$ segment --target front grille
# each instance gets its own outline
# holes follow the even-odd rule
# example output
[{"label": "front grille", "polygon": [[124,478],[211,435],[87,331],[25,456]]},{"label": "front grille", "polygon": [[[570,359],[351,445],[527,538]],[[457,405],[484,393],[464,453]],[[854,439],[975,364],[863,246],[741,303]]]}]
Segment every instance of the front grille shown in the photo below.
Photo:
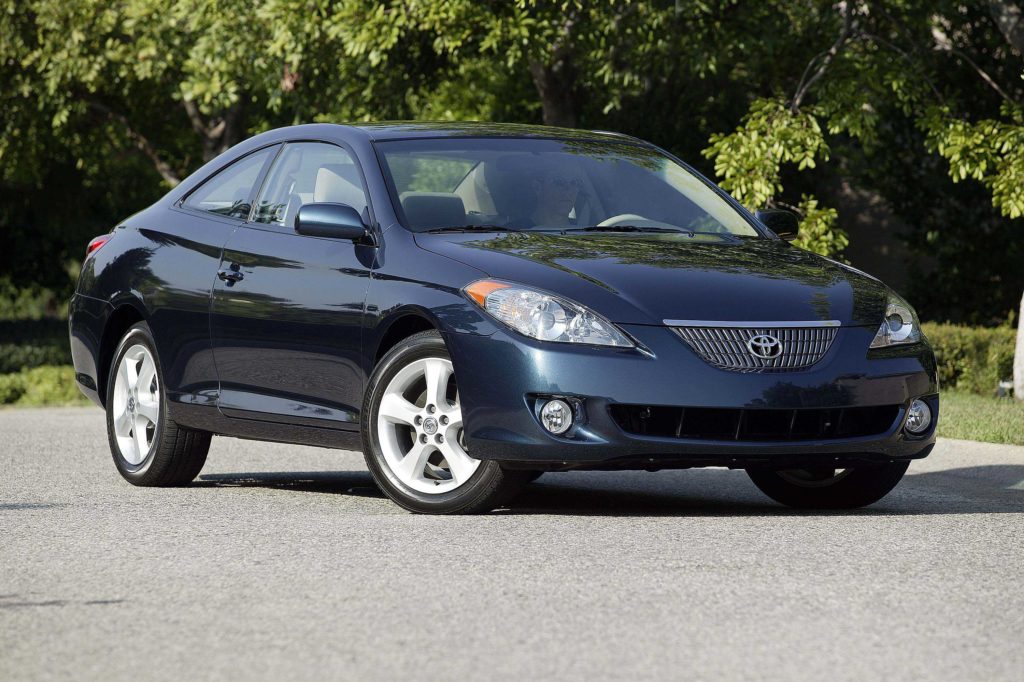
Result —
[{"label": "front grille", "polygon": [[[798,370],[811,366],[823,357],[836,337],[838,326],[824,324],[820,326],[784,327],[780,326],[755,327],[751,326],[672,326],[673,330],[703,359],[711,365],[728,370],[746,372],[772,372]],[[751,351],[749,344],[753,337],[768,335],[777,339],[782,351],[774,357],[767,358],[759,357]]]},{"label": "front grille", "polygon": [[735,409],[616,404],[609,407],[614,421],[626,432],[635,435],[671,438],[721,441],[782,441],[823,440],[870,436],[883,434],[890,430],[899,414],[900,405],[839,408],[761,409]]}]

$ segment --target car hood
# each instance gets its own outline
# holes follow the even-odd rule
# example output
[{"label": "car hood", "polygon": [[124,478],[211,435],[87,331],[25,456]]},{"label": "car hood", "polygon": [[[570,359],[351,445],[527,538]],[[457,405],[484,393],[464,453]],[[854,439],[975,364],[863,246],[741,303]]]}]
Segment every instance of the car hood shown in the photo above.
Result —
[{"label": "car hood", "polygon": [[747,238],[734,240],[679,234],[604,234],[568,235],[525,233],[419,233],[415,239],[422,248],[473,266],[491,277],[525,284],[571,298],[617,323],[662,325],[665,320],[744,321],[812,321],[837,320],[844,325],[879,325],[883,317],[888,289],[877,279],[844,265],[776,240]]}]

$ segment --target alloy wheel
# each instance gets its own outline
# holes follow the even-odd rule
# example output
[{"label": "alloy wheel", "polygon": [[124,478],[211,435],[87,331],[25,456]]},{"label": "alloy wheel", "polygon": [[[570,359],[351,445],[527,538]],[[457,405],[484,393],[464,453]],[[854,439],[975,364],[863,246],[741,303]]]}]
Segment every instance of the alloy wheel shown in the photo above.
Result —
[{"label": "alloy wheel", "polygon": [[482,461],[470,457],[466,451],[460,402],[451,361],[441,357],[428,357],[412,361],[398,372],[388,384],[381,398],[378,410],[376,427],[384,462],[402,484],[421,493],[440,494],[455,490],[467,482],[477,470]]},{"label": "alloy wheel", "polygon": [[118,448],[123,459],[131,466],[141,465],[149,454],[155,438],[160,416],[160,387],[154,358],[150,350],[142,344],[134,344],[122,355],[115,378],[113,397],[113,424]]}]

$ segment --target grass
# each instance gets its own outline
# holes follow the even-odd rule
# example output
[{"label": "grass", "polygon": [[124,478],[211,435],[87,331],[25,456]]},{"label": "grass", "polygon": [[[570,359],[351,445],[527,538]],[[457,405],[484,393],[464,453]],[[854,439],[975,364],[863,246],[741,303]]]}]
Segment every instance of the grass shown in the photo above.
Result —
[{"label": "grass", "polygon": [[940,437],[1019,445],[1024,445],[1024,401],[1002,398],[992,398],[964,392],[943,392],[940,397],[940,418],[937,432]]},{"label": "grass", "polygon": [[[964,392],[949,391],[941,393],[939,433],[940,437],[1020,445],[1024,445],[1024,401],[986,397]],[[92,404],[79,392],[74,381],[74,372],[70,365],[36,367],[13,373],[0,374],[0,405],[23,406],[60,406]]]}]

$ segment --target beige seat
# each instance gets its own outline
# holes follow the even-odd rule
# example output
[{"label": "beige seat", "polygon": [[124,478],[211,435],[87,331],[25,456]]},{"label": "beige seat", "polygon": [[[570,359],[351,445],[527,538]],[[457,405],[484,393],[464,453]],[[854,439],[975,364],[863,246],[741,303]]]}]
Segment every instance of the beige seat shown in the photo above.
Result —
[{"label": "beige seat", "polygon": [[332,164],[322,166],[317,173],[312,200],[317,203],[339,203],[348,205],[361,212],[366,206],[366,198],[361,186],[356,167],[351,164]]}]

